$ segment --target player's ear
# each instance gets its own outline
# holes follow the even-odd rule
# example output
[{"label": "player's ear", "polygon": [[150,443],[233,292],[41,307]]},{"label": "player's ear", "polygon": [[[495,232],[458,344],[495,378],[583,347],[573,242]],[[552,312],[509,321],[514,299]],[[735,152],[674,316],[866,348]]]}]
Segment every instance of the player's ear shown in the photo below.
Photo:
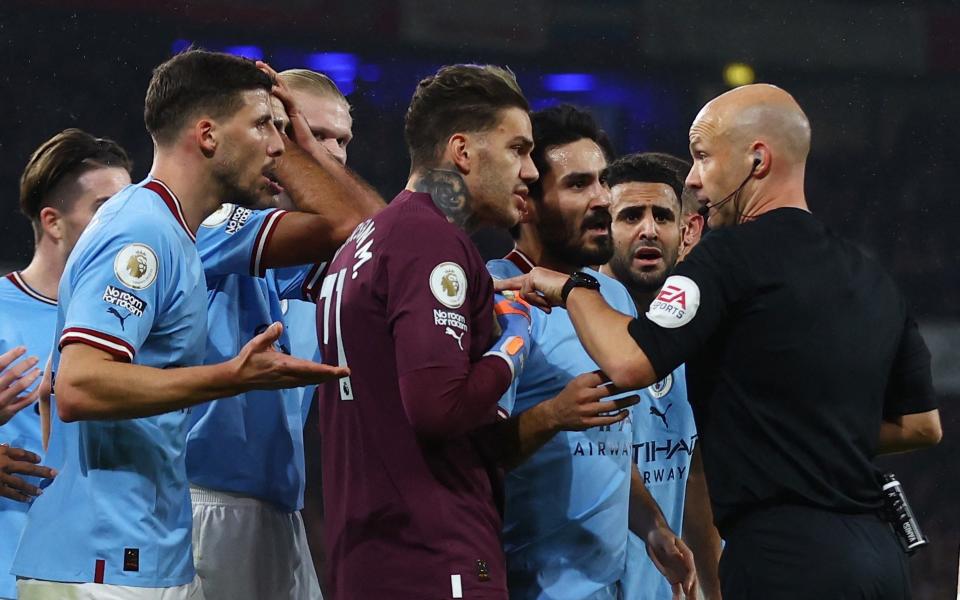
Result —
[{"label": "player's ear", "polygon": [[198,147],[205,157],[210,158],[214,155],[218,144],[218,131],[215,122],[210,119],[201,119],[195,123],[193,133],[196,142]]},{"label": "player's ear", "polygon": [[56,209],[48,206],[40,210],[39,217],[39,226],[44,236],[48,236],[55,241],[60,241],[63,237],[62,214]]},{"label": "player's ear", "polygon": [[474,153],[470,146],[470,139],[466,134],[460,133],[454,133],[448,140],[446,149],[446,153],[449,158],[460,171],[465,175],[470,173],[474,157]]}]

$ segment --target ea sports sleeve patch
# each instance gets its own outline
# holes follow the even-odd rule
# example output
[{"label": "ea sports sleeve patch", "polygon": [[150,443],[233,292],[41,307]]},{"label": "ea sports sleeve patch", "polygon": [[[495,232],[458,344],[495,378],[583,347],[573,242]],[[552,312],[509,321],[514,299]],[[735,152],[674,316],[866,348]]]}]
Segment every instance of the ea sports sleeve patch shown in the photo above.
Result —
[{"label": "ea sports sleeve patch", "polygon": [[681,327],[687,324],[696,316],[700,303],[700,289],[696,282],[686,276],[678,275],[673,275],[666,280],[660,292],[650,305],[646,314],[646,318],[660,326],[670,329]]}]

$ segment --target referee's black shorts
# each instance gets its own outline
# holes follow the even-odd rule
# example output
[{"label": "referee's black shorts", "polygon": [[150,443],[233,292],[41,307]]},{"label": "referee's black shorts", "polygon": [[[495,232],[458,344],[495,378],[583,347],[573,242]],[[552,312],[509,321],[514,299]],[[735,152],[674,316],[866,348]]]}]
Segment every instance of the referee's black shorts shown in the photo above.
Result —
[{"label": "referee's black shorts", "polygon": [[727,530],[719,571],[724,600],[906,600],[911,597],[907,560],[890,526],[877,516],[841,514],[803,506],[785,505],[760,510],[743,517]]}]

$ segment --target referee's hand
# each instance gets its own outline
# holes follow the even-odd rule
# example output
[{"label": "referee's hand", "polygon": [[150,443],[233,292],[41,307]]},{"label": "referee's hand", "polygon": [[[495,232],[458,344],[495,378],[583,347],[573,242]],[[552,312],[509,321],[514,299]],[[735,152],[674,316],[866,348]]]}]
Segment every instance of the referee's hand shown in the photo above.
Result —
[{"label": "referee's hand", "polygon": [[4,444],[0,446],[0,496],[24,503],[43,493],[39,488],[27,482],[14,474],[35,476],[48,479],[57,475],[55,470],[38,464],[41,460],[36,454],[20,448],[11,447]]},{"label": "referee's hand", "polygon": [[526,302],[549,313],[552,306],[563,306],[561,292],[570,276],[540,267],[535,267],[529,272],[523,275],[501,280],[494,280],[494,289],[499,292],[511,290],[519,290],[519,294]]}]

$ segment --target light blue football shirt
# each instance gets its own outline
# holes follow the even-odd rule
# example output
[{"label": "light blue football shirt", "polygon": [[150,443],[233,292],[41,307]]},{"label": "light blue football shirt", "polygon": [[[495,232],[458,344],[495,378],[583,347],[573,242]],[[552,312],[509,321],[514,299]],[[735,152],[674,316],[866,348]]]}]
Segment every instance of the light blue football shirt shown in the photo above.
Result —
[{"label": "light blue football shirt", "polygon": [[[698,438],[692,410],[687,398],[685,366],[681,365],[667,377],[642,391],[642,401],[633,407],[633,458],[648,490],[659,505],[670,527],[678,536],[682,534],[683,515],[686,487],[693,450]],[[629,536],[627,555],[627,567],[623,582],[624,598],[643,600],[670,600],[672,596],[670,585],[648,557],[644,542],[631,532]]]},{"label": "light blue football shirt", "polygon": [[[615,425],[578,432],[560,432],[523,463],[505,475],[506,499],[503,540],[508,564],[508,584],[512,599],[542,598],[579,600],[615,598],[617,584],[625,570],[633,430],[629,419]],[[514,392],[508,392],[501,401],[501,408],[516,415],[558,394],[575,376],[599,369],[581,345],[566,310],[555,309],[549,314],[532,309],[531,350]],[[626,289],[617,281],[592,269],[583,270],[601,281],[600,292],[612,307],[634,317],[637,311]],[[488,262],[488,269],[495,278],[512,277],[528,270],[529,260],[515,249],[507,258]]]},{"label": "light blue football shirt", "polygon": [[[188,410],[182,410],[151,417],[124,420],[63,422],[54,418],[49,456],[62,456],[59,475],[32,505],[14,561],[12,572],[21,577],[64,582],[93,582],[139,587],[168,587],[186,584],[194,579],[191,546],[191,510],[184,463]],[[53,370],[55,376],[60,360],[59,349],[70,343],[85,343],[114,355],[118,360],[160,368],[191,366],[202,363],[206,336],[206,285],[193,233],[189,230],[178,199],[159,180],[151,179],[125,188],[101,207],[71,253],[60,283]]]},{"label": "light blue football shirt", "polygon": [[[302,389],[285,390],[257,390],[199,405],[192,412],[186,459],[188,479],[192,484],[215,490],[253,497],[272,503],[281,510],[294,511],[302,508],[305,477],[303,438]],[[311,291],[310,282],[319,278],[319,268],[313,266],[264,270],[260,263],[267,242],[286,211],[272,209],[259,211],[224,203],[222,208],[208,218],[198,232],[198,247],[206,274],[208,291],[208,334],[206,364],[216,364],[236,356],[243,346],[272,323],[283,319],[282,303],[287,299],[307,297]],[[285,329],[278,343],[282,351],[290,353],[290,332]]]},{"label": "light blue football shirt", "polygon": [[[27,347],[27,356],[36,356],[39,360],[39,368],[44,368],[53,344],[57,314],[57,301],[41,294],[27,285],[18,272],[12,272],[0,280],[0,355],[20,345]],[[19,502],[0,497],[0,578],[0,598],[17,598],[15,577],[9,573],[20,534],[26,522],[26,514],[31,503]],[[0,427],[0,443],[28,450],[43,458],[40,422],[37,403],[20,410],[5,424]],[[19,476],[35,486],[40,483],[39,477]],[[39,384],[35,383],[27,392],[32,392]]]},{"label": "light blue football shirt", "polygon": [[[312,302],[296,300],[290,300],[281,303],[284,325],[290,338],[291,354],[296,357],[322,363],[317,336],[317,319],[316,304]],[[301,410],[303,422],[306,424],[316,389],[316,385],[299,388],[301,395]],[[310,425],[316,427],[316,424]]]}]

